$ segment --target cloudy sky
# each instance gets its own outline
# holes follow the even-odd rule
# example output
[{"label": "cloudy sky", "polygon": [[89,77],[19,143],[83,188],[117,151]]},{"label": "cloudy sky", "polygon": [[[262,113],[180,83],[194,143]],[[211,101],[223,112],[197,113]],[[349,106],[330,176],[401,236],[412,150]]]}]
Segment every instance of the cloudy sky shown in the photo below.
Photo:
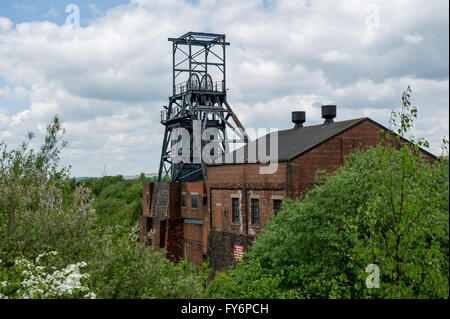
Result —
[{"label": "cloudy sky", "polygon": [[[63,163],[72,165],[72,176],[100,176],[105,167],[108,175],[157,172],[164,128],[160,123],[160,110],[171,92],[171,45],[166,38],[179,36],[189,31],[225,33],[231,44],[227,49],[228,100],[245,127],[290,128],[290,111],[307,111],[307,124],[321,123],[320,104],[338,104],[337,121],[367,116],[387,126],[391,110],[400,106],[402,92],[410,83],[419,115],[413,135],[426,138],[431,144],[430,151],[439,156],[442,137],[449,136],[449,2],[445,0],[332,1],[322,0],[275,1],[268,0],[228,1],[202,0],[191,1],[173,0],[70,0],[21,0],[17,1],[1,0],[0,5],[0,138],[12,147],[18,145],[30,129],[37,134],[36,147],[53,115],[58,114],[66,127],[69,146],[63,151]],[[73,10],[73,3],[79,8],[80,27],[74,27]]]}]

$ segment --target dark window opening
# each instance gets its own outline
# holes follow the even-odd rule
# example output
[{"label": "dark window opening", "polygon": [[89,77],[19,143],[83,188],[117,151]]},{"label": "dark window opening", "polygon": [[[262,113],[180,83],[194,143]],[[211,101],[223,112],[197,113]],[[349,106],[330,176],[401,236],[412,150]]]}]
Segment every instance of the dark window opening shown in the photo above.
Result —
[{"label": "dark window opening", "polygon": [[207,207],[207,196],[203,196],[203,207]]},{"label": "dark window opening", "polygon": [[194,208],[198,208],[198,195],[191,195],[191,207]]},{"label": "dark window opening", "polygon": [[149,205],[149,194],[147,191],[146,196],[146,201],[148,207]]},{"label": "dark window opening", "polygon": [[282,200],[280,199],[277,199],[273,200],[273,208],[275,216],[281,211],[282,207]]},{"label": "dark window opening", "polygon": [[240,222],[239,215],[239,198],[232,198],[232,222],[235,223]]},{"label": "dark window opening", "polygon": [[181,205],[184,209],[186,206],[186,194],[182,194],[181,199]]},{"label": "dark window opening", "polygon": [[162,206],[167,207],[168,203],[168,192],[166,191],[158,191],[155,196],[155,205],[158,206]]},{"label": "dark window opening", "polygon": [[163,248],[165,247],[166,227],[166,222],[165,220],[160,222],[160,247]]},{"label": "dark window opening", "polygon": [[251,206],[252,220],[252,224],[258,224],[260,223],[259,216],[259,199],[251,199]]}]

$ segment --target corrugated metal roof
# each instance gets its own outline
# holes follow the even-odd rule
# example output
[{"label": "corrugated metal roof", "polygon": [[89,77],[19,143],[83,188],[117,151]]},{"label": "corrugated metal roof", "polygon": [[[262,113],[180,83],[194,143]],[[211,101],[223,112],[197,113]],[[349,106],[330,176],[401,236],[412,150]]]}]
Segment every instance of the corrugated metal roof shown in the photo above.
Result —
[{"label": "corrugated metal roof", "polygon": [[[278,162],[290,160],[296,157],[320,144],[354,126],[359,124],[369,118],[360,118],[349,120],[336,122],[325,125],[317,125],[301,127],[278,131]],[[234,157],[233,163],[220,164],[216,163],[212,165],[222,165],[243,163],[236,161],[236,152],[240,153],[244,152],[244,163],[249,163],[247,154],[248,144],[231,153]],[[270,133],[266,135],[248,143],[251,149],[260,143],[261,139],[266,139],[266,154],[269,154],[270,148],[270,136],[275,133]]]}]

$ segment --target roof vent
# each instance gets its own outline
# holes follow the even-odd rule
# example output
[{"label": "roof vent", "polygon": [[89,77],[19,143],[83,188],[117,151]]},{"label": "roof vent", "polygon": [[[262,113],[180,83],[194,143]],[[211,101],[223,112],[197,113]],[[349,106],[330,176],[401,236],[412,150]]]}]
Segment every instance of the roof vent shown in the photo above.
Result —
[{"label": "roof vent", "polygon": [[293,112],[292,113],[292,121],[295,125],[294,128],[296,128],[303,127],[303,123],[305,122],[306,113],[303,111],[295,111]]},{"label": "roof vent", "polygon": [[324,105],[320,108],[322,108],[322,118],[325,118],[324,125],[328,124],[333,123],[333,120],[336,116],[336,105]]}]

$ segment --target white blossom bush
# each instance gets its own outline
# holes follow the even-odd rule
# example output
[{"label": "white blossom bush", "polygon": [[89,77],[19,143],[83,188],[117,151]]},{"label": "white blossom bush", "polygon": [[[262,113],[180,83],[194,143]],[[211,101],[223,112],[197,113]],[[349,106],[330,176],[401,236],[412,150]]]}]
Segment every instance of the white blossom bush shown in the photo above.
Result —
[{"label": "white blossom bush", "polygon": [[[206,267],[196,269],[187,263],[172,264],[163,254],[143,247],[137,242],[139,229],[136,225],[128,235],[121,226],[113,224],[107,227],[98,221],[93,205],[94,198],[89,188],[78,185],[74,179],[70,178],[69,168],[60,169],[58,163],[60,150],[67,144],[62,138],[64,131],[57,116],[48,127],[44,143],[37,152],[29,146],[33,134],[19,147],[11,150],[6,144],[0,141],[0,260],[0,298],[96,298],[200,298],[204,295],[207,276]],[[149,233],[146,237],[146,243],[150,241],[153,234]],[[40,253],[58,251],[58,254],[50,253]],[[80,260],[87,262],[73,263]]]},{"label": "white blossom bush", "polygon": [[[84,268],[88,265],[84,262],[79,262],[75,264],[70,264],[65,268],[59,269],[42,265],[42,258],[58,255],[55,250],[50,252],[41,254],[32,261],[25,259],[16,259],[11,267],[0,269],[0,299],[9,299],[13,298],[24,299],[48,299],[65,298],[96,299],[96,294],[86,285],[86,281],[89,277],[88,273],[80,273],[80,268]],[[2,267],[2,263],[0,259],[0,267]]]},{"label": "white blossom bush", "polygon": [[61,255],[59,267],[62,267],[75,260],[89,260],[89,254],[94,251],[94,247],[96,236],[93,231],[96,219],[91,192],[87,187],[76,186],[70,177],[68,168],[58,168],[59,153],[66,143],[62,138],[64,131],[57,117],[47,128],[47,133],[44,143],[38,151],[31,148],[30,144],[32,140],[33,134],[29,134],[27,140],[19,147],[12,149],[8,148],[6,144],[0,141],[0,258],[8,264],[18,255],[31,260],[40,253],[55,250]]}]

